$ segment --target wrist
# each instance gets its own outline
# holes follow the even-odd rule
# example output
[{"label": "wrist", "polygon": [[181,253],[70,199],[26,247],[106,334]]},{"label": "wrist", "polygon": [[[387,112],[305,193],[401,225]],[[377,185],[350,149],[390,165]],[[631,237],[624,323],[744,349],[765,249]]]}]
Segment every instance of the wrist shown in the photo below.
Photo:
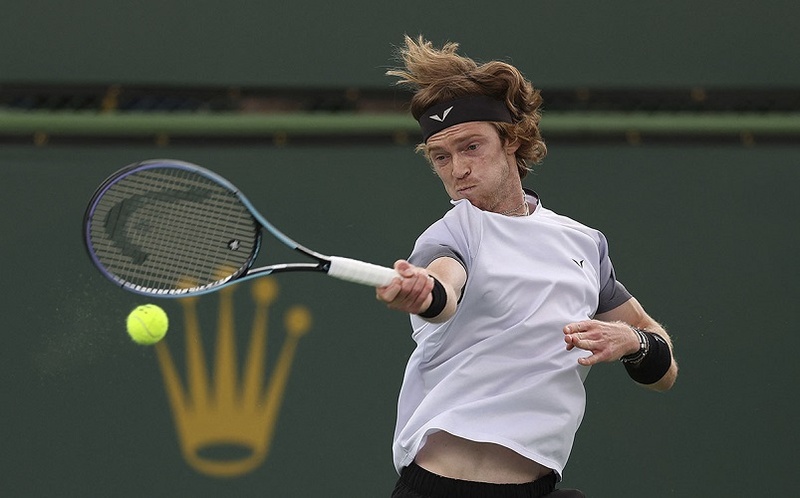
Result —
[{"label": "wrist", "polygon": [[639,347],[633,352],[623,356],[619,359],[624,363],[634,365],[640,363],[649,352],[649,339],[646,334],[647,332],[636,327],[629,326],[636,338]]},{"label": "wrist", "polygon": [[441,314],[445,307],[448,299],[446,291],[440,281],[431,275],[434,281],[434,285],[431,292],[431,301],[427,309],[417,314],[419,316],[426,319],[431,319],[436,317]]},{"label": "wrist", "polygon": [[667,342],[658,334],[632,327],[641,341],[639,351],[621,358],[627,372],[634,381],[646,385],[653,384],[660,380],[670,369],[672,362],[672,356],[671,349]]}]

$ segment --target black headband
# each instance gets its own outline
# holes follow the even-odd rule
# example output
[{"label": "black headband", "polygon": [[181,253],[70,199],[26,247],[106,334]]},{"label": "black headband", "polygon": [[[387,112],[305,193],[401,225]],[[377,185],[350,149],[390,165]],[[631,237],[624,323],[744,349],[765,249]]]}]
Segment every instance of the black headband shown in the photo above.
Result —
[{"label": "black headband", "polygon": [[424,143],[432,135],[449,127],[460,123],[476,121],[488,121],[513,122],[510,111],[503,102],[484,95],[474,95],[466,97],[435,104],[424,111],[418,119],[422,132]]}]

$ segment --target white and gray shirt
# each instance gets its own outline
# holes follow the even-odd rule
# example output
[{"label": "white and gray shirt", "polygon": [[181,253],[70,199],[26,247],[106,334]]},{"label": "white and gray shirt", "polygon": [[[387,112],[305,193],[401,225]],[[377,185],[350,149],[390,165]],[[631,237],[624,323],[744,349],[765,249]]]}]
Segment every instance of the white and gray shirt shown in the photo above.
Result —
[{"label": "white and gray shirt", "polygon": [[576,349],[567,352],[562,330],[566,323],[593,318],[595,314],[613,309],[632,297],[616,279],[604,235],[600,232],[542,207],[534,193],[527,191],[528,201],[537,208],[527,217],[511,217],[480,210],[465,200],[453,202],[454,207],[419,237],[409,261],[422,268],[440,256],[450,256],[462,262],[468,276],[456,314],[445,323],[433,324],[413,315],[411,319],[416,347],[408,362],[400,394],[393,452],[397,471],[410,464],[430,433],[442,430],[469,440],[499,444],[562,474],[585,409],[584,381],[589,369],[578,364],[577,359],[590,353]]}]

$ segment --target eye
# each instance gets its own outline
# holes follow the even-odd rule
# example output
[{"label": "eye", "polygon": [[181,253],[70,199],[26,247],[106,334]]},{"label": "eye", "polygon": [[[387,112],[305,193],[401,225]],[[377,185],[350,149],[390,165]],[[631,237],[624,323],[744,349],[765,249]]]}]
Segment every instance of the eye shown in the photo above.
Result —
[{"label": "eye", "polygon": [[436,154],[431,157],[433,164],[438,166],[442,165],[446,163],[449,157],[445,154]]},{"label": "eye", "polygon": [[470,143],[466,148],[467,151],[474,151],[478,149],[479,148],[479,144],[477,143]]}]

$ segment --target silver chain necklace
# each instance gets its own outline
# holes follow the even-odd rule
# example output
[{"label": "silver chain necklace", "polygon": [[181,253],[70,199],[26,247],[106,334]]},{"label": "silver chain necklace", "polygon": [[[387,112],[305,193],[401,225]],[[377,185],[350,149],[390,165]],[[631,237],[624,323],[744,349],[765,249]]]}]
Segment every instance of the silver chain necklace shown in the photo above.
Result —
[{"label": "silver chain necklace", "polygon": [[510,215],[513,213],[515,213],[524,207],[526,208],[524,214],[515,214],[515,216],[529,216],[529,207],[526,199],[524,191],[523,193],[523,200],[521,204],[514,208],[510,210],[499,213],[502,215]]}]

